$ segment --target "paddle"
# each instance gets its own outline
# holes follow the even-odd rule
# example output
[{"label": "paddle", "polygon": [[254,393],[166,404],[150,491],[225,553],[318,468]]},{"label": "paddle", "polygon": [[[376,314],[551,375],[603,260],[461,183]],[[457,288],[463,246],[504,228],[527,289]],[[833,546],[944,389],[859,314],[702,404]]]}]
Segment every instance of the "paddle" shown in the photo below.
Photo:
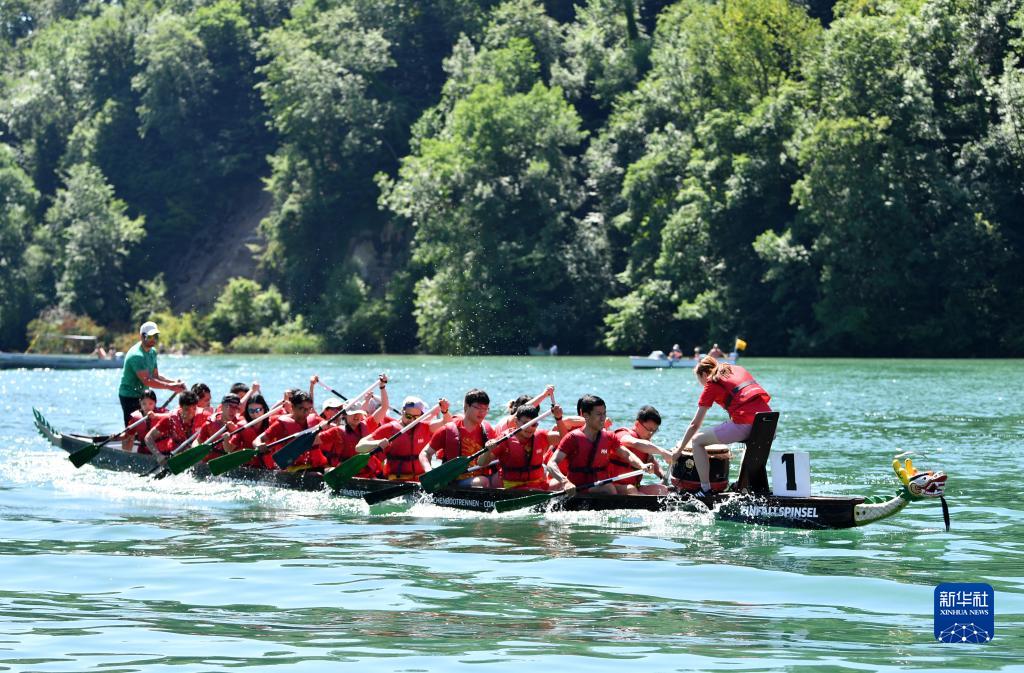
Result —
[{"label": "paddle", "polygon": [[155,411],[162,413],[165,412],[168,406],[175,398],[180,393],[174,392],[163,404],[156,407]]},{"label": "paddle", "polygon": [[[373,388],[379,384],[375,383],[360,395],[350,400],[336,390],[319,380],[318,384],[342,400],[349,403],[346,405],[346,409],[350,408],[372,392]],[[390,411],[400,416],[402,412],[399,411],[393,407],[389,407]]]},{"label": "paddle", "polygon": [[[419,489],[420,485],[418,482],[403,482],[395,486],[367,493],[363,496],[364,500],[368,505],[372,505],[411,493]],[[477,465],[469,468],[467,472],[475,472],[487,467],[491,467],[498,464],[501,461],[495,460],[484,466]]]},{"label": "paddle", "polygon": [[196,430],[192,435],[187,438],[169,454],[167,458],[158,453],[154,455],[157,464],[147,475],[152,475],[156,479],[161,479],[169,474],[168,464],[174,457],[182,452],[198,437],[200,430]]},{"label": "paddle", "polygon": [[461,474],[465,473],[471,462],[487,451],[494,448],[512,437],[521,430],[536,424],[554,412],[550,410],[508,432],[489,446],[485,445],[482,449],[468,456],[461,456],[445,462],[438,467],[420,476],[419,484],[426,491],[432,493],[446,485],[455,479]]},{"label": "paddle", "polygon": [[[210,461],[208,465],[212,475],[218,476],[243,465],[253,459],[259,453],[254,449],[241,449],[216,458]],[[230,433],[229,437],[264,420],[283,404],[283,401],[276,404],[259,417],[253,419]]]},{"label": "paddle", "polygon": [[[203,460],[213,449],[215,444],[228,430],[225,424],[204,442],[168,459],[168,469],[174,474],[179,474]],[[230,432],[229,437],[269,416],[273,411],[284,402],[280,402],[260,417]]]},{"label": "paddle", "polygon": [[330,424],[342,419],[343,415],[339,412],[329,420],[312,428],[308,428],[288,437],[277,440],[265,446],[269,448],[288,442],[283,448],[274,453],[272,457],[276,465],[281,469],[287,469],[300,456],[311,449],[318,434]]},{"label": "paddle", "polygon": [[[149,418],[145,414],[143,417],[127,426],[124,430],[114,435],[110,435],[101,441],[89,445],[70,454],[69,458],[76,468],[80,468],[98,455],[104,446],[112,441],[121,437],[126,433],[143,424]],[[95,438],[99,440],[103,438]]]},{"label": "paddle", "polygon": [[[555,491],[553,492],[541,493],[518,498],[503,500],[496,500],[494,504],[496,512],[506,512],[529,507],[547,502],[555,498],[566,495],[565,491]],[[577,491],[581,491],[613,482],[634,477],[643,474],[645,470],[641,469],[600,480],[577,487]]]},{"label": "paddle", "polygon": [[[357,454],[324,475],[324,482],[335,491],[366,467],[372,455],[381,451],[381,446],[378,447],[364,454]],[[433,417],[440,409],[439,403],[426,413],[422,414],[399,431],[386,439],[389,444],[416,426],[420,422],[429,417]]]}]

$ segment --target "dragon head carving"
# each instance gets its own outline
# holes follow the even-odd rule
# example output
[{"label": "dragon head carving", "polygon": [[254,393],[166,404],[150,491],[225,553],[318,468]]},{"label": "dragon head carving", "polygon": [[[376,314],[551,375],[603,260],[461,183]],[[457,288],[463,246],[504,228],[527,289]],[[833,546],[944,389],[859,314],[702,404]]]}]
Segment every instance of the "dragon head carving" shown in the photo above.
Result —
[{"label": "dragon head carving", "polygon": [[913,465],[909,457],[902,466],[897,458],[893,460],[893,468],[909,495],[914,498],[931,497],[943,497],[947,479],[947,475],[943,472],[925,471],[919,471]]}]

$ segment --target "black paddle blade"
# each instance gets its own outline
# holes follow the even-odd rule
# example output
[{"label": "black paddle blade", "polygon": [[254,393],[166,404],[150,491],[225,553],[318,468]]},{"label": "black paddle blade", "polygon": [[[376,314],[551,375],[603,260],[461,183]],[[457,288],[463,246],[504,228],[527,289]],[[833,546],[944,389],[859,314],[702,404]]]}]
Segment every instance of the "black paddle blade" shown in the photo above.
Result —
[{"label": "black paddle blade", "polygon": [[540,493],[512,499],[496,500],[494,504],[495,511],[501,513],[526,508],[545,503],[556,497],[565,494],[557,491],[548,493]]},{"label": "black paddle blade", "polygon": [[179,474],[190,468],[201,461],[206,457],[213,448],[210,444],[203,443],[194,447],[190,448],[170,457],[167,462],[167,468],[173,474]]},{"label": "black paddle blade", "polygon": [[349,459],[337,467],[328,472],[324,476],[324,481],[331,489],[336,490],[365,468],[370,459],[370,454],[358,454]]},{"label": "black paddle blade", "polygon": [[78,450],[69,455],[70,460],[77,469],[88,463],[97,455],[99,454],[102,448],[99,444],[92,444],[91,445]]},{"label": "black paddle blade", "polygon": [[273,454],[273,459],[280,469],[285,469],[293,464],[298,457],[312,448],[316,436],[312,433],[300,436],[280,450]]},{"label": "black paddle blade", "polygon": [[438,467],[420,476],[420,484],[425,491],[433,493],[448,484],[462,474],[468,469],[470,461],[467,457],[461,456],[444,463]]},{"label": "black paddle blade", "polygon": [[244,465],[250,461],[259,453],[253,449],[242,449],[216,458],[208,462],[208,466],[211,472],[214,476],[218,476]]},{"label": "black paddle blade", "polygon": [[415,482],[405,482],[391,487],[370,492],[363,496],[364,500],[368,505],[372,505],[405,495],[419,490],[420,485]]}]

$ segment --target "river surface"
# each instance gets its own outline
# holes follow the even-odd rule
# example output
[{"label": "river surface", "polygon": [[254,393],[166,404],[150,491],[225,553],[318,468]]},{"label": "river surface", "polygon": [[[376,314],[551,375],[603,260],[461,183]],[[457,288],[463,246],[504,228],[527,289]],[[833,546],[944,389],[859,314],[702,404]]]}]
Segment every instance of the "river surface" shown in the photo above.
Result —
[{"label": "river surface", "polygon": [[[897,489],[890,463],[897,452],[913,451],[917,467],[947,470],[952,530],[945,533],[938,501],[916,502],[893,518],[859,529],[807,531],[718,522],[699,514],[618,512],[485,515],[444,510],[428,505],[368,507],[360,501],[222,481],[196,483],[185,474],[160,481],[73,465],[33,431],[30,410],[35,405],[60,430],[110,433],[120,426],[116,371],[0,371],[0,671],[236,671],[240,669],[398,671],[585,670],[589,671],[762,670],[819,671],[1024,670],[1024,361],[797,360],[752,358],[744,362],[771,393],[781,419],[775,448],[809,452],[815,494],[888,495]],[[603,396],[612,419],[627,423],[642,403],[656,406],[666,419],[655,440],[667,447],[680,437],[694,411],[699,388],[689,371],[633,371],[625,358],[451,358],[408,356],[257,357],[161,357],[162,374],[208,383],[218,399],[232,382],[258,380],[275,399],[286,386],[305,387],[312,372],[348,395],[366,388],[379,370],[390,373],[393,399],[409,394],[457,401],[474,385],[490,392],[492,421],[506,400],[554,384],[557,399],[569,409],[583,392]],[[996,637],[984,645],[938,644],[933,637],[933,591],[940,582],[985,582],[995,587]],[[707,422],[725,420],[717,407]]]}]

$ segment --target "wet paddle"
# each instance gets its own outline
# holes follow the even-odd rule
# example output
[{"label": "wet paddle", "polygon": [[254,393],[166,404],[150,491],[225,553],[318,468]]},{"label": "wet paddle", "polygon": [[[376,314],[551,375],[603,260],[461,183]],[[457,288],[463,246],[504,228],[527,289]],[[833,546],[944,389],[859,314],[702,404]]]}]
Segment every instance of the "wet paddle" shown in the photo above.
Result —
[{"label": "wet paddle", "polygon": [[157,466],[148,472],[146,476],[152,475],[154,479],[162,479],[172,472],[168,469],[168,464],[175,456],[181,454],[198,436],[201,430],[196,430],[192,435],[187,438],[178,446],[165,458],[160,454],[153,455],[157,462]]},{"label": "wet paddle", "polygon": [[95,456],[99,454],[103,447],[116,439],[120,438],[126,433],[143,424],[149,418],[145,414],[143,417],[129,425],[119,433],[102,437],[94,438],[98,441],[74,452],[69,455],[69,459],[77,469],[91,461]]},{"label": "wet paddle", "polygon": [[[371,456],[383,450],[379,446],[366,453],[357,454],[324,475],[324,481],[331,489],[336,490],[365,468],[369,461]],[[434,416],[440,410],[440,405],[438,404],[386,439],[389,444],[413,428],[426,418]]]},{"label": "wet paddle", "polygon": [[[495,512],[506,512],[529,507],[545,503],[555,498],[561,497],[566,495],[565,491],[553,491],[555,492],[540,493],[519,498],[495,501]],[[600,480],[577,487],[577,492],[587,490],[595,487],[644,474],[645,470],[641,469]]]},{"label": "wet paddle", "polygon": [[[254,448],[237,450],[209,461],[208,466],[212,475],[218,476],[243,465],[252,460],[258,453]],[[228,436],[232,436],[266,419],[284,403],[279,401],[265,413],[233,431]]]},{"label": "wet paddle", "polygon": [[[403,482],[398,485],[376,491],[370,492],[363,496],[364,500],[368,505],[372,505],[402,496],[420,490],[420,484],[417,482]],[[494,460],[489,463],[485,466],[476,465],[471,467],[466,471],[472,473],[487,467],[498,465],[500,461]]]},{"label": "wet paddle", "polygon": [[445,462],[436,468],[420,476],[419,484],[426,491],[432,493],[443,487],[465,472],[472,462],[485,452],[505,442],[523,429],[534,425],[554,412],[549,410],[528,422],[508,432],[489,446],[485,445],[482,449],[468,456],[461,456]]},{"label": "wet paddle", "polygon": [[[179,474],[190,468],[204,459],[213,449],[215,444],[228,431],[225,425],[208,438],[205,442],[184,451],[168,460],[168,469],[174,474]],[[280,402],[261,416],[227,434],[231,436],[269,416],[273,411],[284,402]]]}]

